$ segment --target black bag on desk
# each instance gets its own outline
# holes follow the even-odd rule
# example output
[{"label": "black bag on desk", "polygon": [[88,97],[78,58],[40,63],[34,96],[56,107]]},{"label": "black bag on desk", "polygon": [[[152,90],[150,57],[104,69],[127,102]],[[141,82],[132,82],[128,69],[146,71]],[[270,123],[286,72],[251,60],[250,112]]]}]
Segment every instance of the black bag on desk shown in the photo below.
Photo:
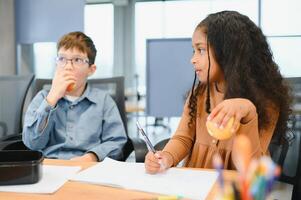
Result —
[{"label": "black bag on desk", "polygon": [[37,182],[41,179],[42,173],[42,162],[44,158],[42,153],[38,151],[24,150],[18,150],[14,151],[0,151],[0,185],[9,185],[28,184],[32,184]]}]

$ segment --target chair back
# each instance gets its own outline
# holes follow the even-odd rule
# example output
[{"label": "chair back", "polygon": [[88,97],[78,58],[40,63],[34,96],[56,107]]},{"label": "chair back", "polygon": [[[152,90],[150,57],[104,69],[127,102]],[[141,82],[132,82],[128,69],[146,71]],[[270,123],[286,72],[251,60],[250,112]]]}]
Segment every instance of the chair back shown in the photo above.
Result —
[{"label": "chair back", "polygon": [[1,95],[0,102],[0,140],[5,140],[11,136],[18,134],[22,132],[22,126],[23,108],[27,92],[35,75],[31,74],[30,75],[22,76],[13,75],[7,76],[0,76],[0,91]]},{"label": "chair back", "polygon": [[170,138],[165,138],[167,139],[164,139],[160,141],[154,146],[155,150],[159,151],[163,150],[167,143],[169,142]]},{"label": "chair back", "polygon": [[[294,184],[292,196],[292,200],[297,200],[301,199],[301,156],[299,156],[299,158],[297,169],[297,176],[296,180],[297,179],[295,184]],[[299,148],[299,155],[301,154],[301,148]]]},{"label": "chair back", "polygon": [[88,80],[89,85],[90,84],[94,87],[102,89],[108,92],[114,100],[119,110],[126,132],[128,133],[127,126],[127,122],[125,106],[124,79],[124,77],[120,76],[121,77],[117,77],[98,79],[92,79]]},{"label": "chair back", "polygon": [[[301,110],[301,77],[297,77],[293,78],[286,78],[287,83],[290,87],[292,91],[293,98],[293,102],[292,109],[293,111],[290,117],[289,116],[288,131],[284,135],[283,139],[283,143],[276,142],[272,141],[269,147],[271,154],[272,159],[282,168],[282,172],[279,180],[286,183],[292,184],[296,188],[298,183],[301,179],[300,175],[301,167]],[[297,191],[298,190],[294,189],[294,195],[296,195]],[[301,191],[300,190],[298,196],[300,196]]]},{"label": "chair back", "polygon": [[[123,149],[123,156],[122,161],[125,161],[134,149],[132,142],[129,139],[127,127],[127,121],[125,108],[125,104],[124,83],[124,77],[120,76],[118,77],[105,78],[95,79],[89,79],[88,82],[92,87],[99,88],[108,92],[111,96],[115,102],[119,110],[122,121],[125,128],[128,139],[127,143],[126,144]],[[35,82],[35,86],[33,91],[33,95],[36,95],[39,91],[43,89],[50,90],[52,80],[50,79],[36,79]]]}]

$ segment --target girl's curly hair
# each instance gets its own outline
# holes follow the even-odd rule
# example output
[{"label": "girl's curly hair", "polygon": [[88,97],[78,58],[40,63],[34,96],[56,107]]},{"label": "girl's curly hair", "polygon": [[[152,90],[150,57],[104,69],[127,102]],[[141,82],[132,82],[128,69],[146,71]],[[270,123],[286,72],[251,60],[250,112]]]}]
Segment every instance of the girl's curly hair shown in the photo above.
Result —
[{"label": "girl's curly hair", "polygon": [[[196,29],[201,28],[207,36],[207,47],[211,47],[214,57],[221,68],[223,72],[227,86],[224,99],[235,98],[245,98],[251,100],[256,107],[258,115],[259,128],[264,128],[268,126],[270,122],[266,108],[271,101],[279,110],[279,116],[274,135],[282,135],[287,130],[287,122],[290,111],[291,97],[289,93],[289,89],[279,71],[278,65],[273,60],[273,56],[265,37],[260,29],[246,16],[234,11],[224,11],[211,14],[197,25]],[[197,109],[197,97],[207,89],[206,112],[210,112],[209,77],[209,69],[208,70],[207,83],[199,83],[196,88],[194,80],[191,94],[189,99],[190,117],[190,127],[195,121]],[[210,59],[209,61],[209,67],[210,69]],[[209,59],[209,53],[207,50]]]}]

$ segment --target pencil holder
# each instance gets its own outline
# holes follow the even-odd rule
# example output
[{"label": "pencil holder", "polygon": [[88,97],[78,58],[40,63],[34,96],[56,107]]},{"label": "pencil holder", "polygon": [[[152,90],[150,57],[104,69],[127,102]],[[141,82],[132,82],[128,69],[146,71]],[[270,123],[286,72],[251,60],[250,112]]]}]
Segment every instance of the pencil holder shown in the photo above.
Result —
[{"label": "pencil holder", "polygon": [[[229,183],[223,183],[219,180],[219,192],[215,199],[226,200],[264,200],[269,199],[274,184],[281,172],[281,168],[273,162],[270,157],[264,156],[257,160],[252,160],[246,171],[243,173],[239,172],[236,180]],[[222,176],[222,174],[219,175]]]}]

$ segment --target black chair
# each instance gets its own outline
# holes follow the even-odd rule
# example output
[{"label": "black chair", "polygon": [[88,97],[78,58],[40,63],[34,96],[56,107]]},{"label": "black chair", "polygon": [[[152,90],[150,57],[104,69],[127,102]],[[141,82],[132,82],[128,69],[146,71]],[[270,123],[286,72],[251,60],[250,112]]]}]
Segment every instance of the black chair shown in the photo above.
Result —
[{"label": "black chair", "polygon": [[22,131],[22,126],[23,108],[27,92],[34,78],[34,74],[29,74],[31,75],[21,76],[14,75],[10,76],[0,76],[0,91],[1,95],[0,106],[0,150],[4,149],[8,145],[14,140],[20,136],[18,136]]},{"label": "black chair", "polygon": [[300,157],[301,153],[301,146],[300,144],[299,151],[299,158],[297,170],[297,180],[294,186],[292,195],[292,199],[294,200],[301,199],[301,155]]},{"label": "black chair", "polygon": [[287,83],[291,87],[292,91],[293,99],[293,112],[290,117],[288,125],[288,131],[284,135],[282,139],[282,143],[279,143],[279,138],[275,138],[275,141],[272,140],[269,146],[270,153],[273,160],[282,168],[282,172],[279,181],[294,185],[293,186],[293,190],[292,199],[301,199],[301,182],[300,184],[301,176],[301,129],[301,78],[298,77],[294,78],[286,78]]},{"label": "black chair", "polygon": [[[118,108],[127,134],[128,140],[126,144],[123,149],[123,158],[120,160],[124,161],[128,158],[130,154],[134,151],[135,155],[135,162],[144,162],[144,159],[147,152],[147,148],[145,142],[138,138],[130,138],[128,134],[127,123],[125,108],[124,83],[124,77],[111,77],[113,78],[95,79],[91,79],[87,81],[93,86],[104,90],[110,93],[110,94],[115,101]],[[37,79],[34,81],[34,85],[32,94],[32,98],[42,89],[50,90],[52,79]],[[20,135],[15,141],[6,148],[6,150],[18,149],[23,147],[22,137]]]},{"label": "black chair", "polygon": [[163,150],[165,146],[168,142],[170,139],[171,138],[167,138],[165,139],[164,139],[155,144],[154,148],[158,151],[159,151]]},{"label": "black chair", "polygon": [[[301,116],[292,115],[290,122],[293,126],[289,128],[283,139],[282,143],[272,141],[269,146],[269,148],[273,161],[277,163],[282,169],[281,174],[279,178],[279,181],[293,185],[293,189],[292,200],[300,199],[301,195],[301,190],[296,189],[298,186],[300,189],[301,169],[301,133],[300,128],[295,127],[297,123],[296,119],[298,119],[299,127],[301,124]],[[300,198],[296,198],[297,195]]]},{"label": "black chair", "polygon": [[293,189],[292,198],[294,200],[301,199],[301,142],[300,140],[299,153],[299,158],[297,168],[296,181]]}]

